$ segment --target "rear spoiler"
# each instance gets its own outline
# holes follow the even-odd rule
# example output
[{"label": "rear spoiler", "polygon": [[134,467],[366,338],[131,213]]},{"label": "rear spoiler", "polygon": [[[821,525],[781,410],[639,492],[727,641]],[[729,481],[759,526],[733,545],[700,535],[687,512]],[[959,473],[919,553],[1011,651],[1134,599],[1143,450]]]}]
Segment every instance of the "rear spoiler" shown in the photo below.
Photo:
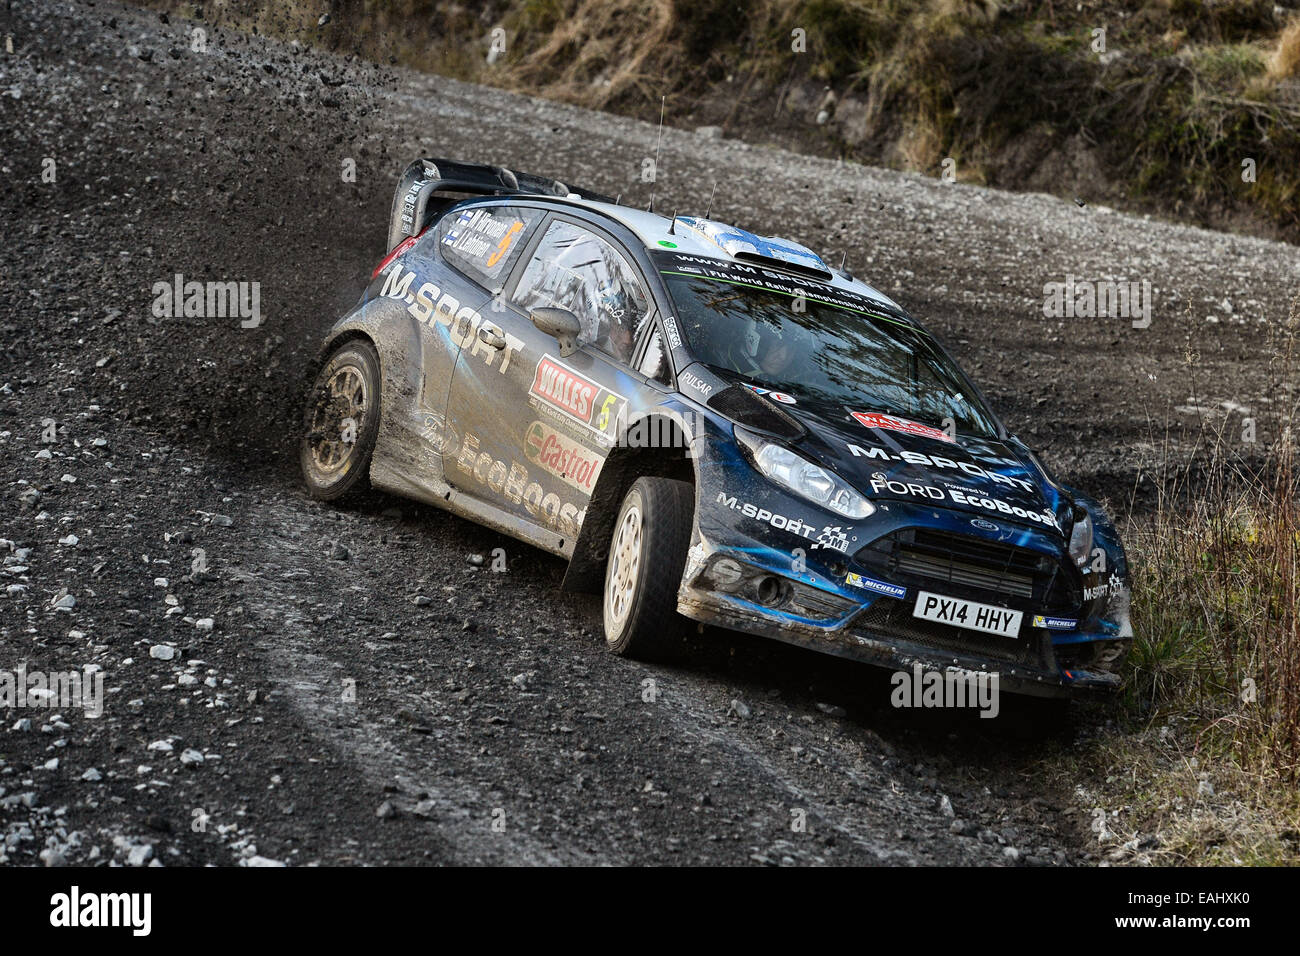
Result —
[{"label": "rear spoiler", "polygon": [[613,203],[614,199],[582,188],[570,186],[556,180],[525,173],[517,173],[503,167],[459,162],[440,158],[425,158],[414,161],[407,166],[397,185],[391,214],[387,249],[391,250],[407,237],[418,235],[426,228],[435,213],[447,203],[432,202],[438,194],[505,195],[539,195],[563,198],[573,195],[586,200]]}]

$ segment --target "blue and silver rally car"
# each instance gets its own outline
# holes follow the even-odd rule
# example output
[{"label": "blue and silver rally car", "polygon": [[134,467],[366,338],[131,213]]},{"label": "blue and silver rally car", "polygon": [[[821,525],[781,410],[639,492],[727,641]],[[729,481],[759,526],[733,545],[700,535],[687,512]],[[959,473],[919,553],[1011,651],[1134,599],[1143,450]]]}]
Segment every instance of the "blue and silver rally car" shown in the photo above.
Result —
[{"label": "blue and silver rally car", "polygon": [[307,407],[301,461],[310,493],[330,501],[368,484],[451,511],[569,560],[564,587],[602,592],[605,639],[615,653],[661,659],[679,650],[689,621],[710,623],[888,667],[997,673],[1003,689],[1044,697],[1113,686],[1132,639],[1126,557],[1113,525],[1095,501],[1055,481],[1030,449],[1008,433],[976,388],[932,335],[887,297],[796,243],[693,217],[663,218],[551,180],[494,167],[434,159],[413,162],[399,181],[390,223],[389,249],[359,304],[329,331]]}]

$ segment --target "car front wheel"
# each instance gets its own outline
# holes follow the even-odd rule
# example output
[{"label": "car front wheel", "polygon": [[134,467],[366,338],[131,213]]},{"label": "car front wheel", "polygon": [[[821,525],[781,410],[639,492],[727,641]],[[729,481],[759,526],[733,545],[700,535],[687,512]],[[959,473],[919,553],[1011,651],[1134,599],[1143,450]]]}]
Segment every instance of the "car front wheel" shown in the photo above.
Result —
[{"label": "car front wheel", "polygon": [[677,596],[692,532],[694,496],[690,483],[656,477],[643,477],[636,480],[624,498],[612,535],[604,585],[603,617],[607,645],[613,653],[645,660],[667,660],[678,656],[682,649],[686,620],[676,613]]}]

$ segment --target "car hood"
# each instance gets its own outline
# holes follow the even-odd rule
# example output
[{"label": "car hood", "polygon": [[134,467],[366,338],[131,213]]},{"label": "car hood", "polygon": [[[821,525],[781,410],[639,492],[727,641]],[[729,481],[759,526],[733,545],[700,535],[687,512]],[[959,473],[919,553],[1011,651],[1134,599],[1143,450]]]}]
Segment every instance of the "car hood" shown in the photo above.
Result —
[{"label": "car hood", "polygon": [[804,402],[783,409],[807,427],[807,435],[791,443],[794,450],[824,465],[873,500],[889,499],[950,508],[979,515],[992,522],[1034,526],[1063,537],[1071,529],[1070,502],[1026,449],[1004,440],[958,434],[951,440],[941,430],[894,415],[849,410],[841,406],[828,407]]},{"label": "car hood", "polygon": [[[1070,533],[1072,502],[1066,492],[1054,483],[1029,451],[1017,442],[960,434],[950,440],[941,430],[897,416],[774,393],[761,401],[803,427],[779,430],[779,442],[828,469],[873,500],[896,500],[924,506],[944,507],[979,516],[993,523],[1033,527],[1059,538]],[[746,404],[723,411],[737,424],[773,434],[763,415],[737,414]],[[712,400],[708,405],[722,411]]]}]

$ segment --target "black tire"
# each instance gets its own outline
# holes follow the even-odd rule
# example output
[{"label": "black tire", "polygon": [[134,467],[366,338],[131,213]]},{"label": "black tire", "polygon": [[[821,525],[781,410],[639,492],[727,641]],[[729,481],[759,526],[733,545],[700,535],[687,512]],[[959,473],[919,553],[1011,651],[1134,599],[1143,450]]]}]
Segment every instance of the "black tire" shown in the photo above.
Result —
[{"label": "black tire", "polygon": [[[676,612],[677,595],[691,538],[695,495],[690,483],[658,477],[637,478],[624,499],[612,533],[602,600],[605,636],[608,648],[616,654],[646,661],[667,661],[682,656],[687,620]],[[635,546],[619,537],[634,510],[640,528]],[[636,554],[630,582],[624,574],[632,554]]]},{"label": "black tire", "polygon": [[367,488],[370,462],[377,438],[380,415],[380,369],[378,356],[372,344],[364,339],[352,339],[342,344],[323,365],[309,393],[305,408],[303,436],[300,445],[300,464],[309,493],[318,500],[336,501]]}]

